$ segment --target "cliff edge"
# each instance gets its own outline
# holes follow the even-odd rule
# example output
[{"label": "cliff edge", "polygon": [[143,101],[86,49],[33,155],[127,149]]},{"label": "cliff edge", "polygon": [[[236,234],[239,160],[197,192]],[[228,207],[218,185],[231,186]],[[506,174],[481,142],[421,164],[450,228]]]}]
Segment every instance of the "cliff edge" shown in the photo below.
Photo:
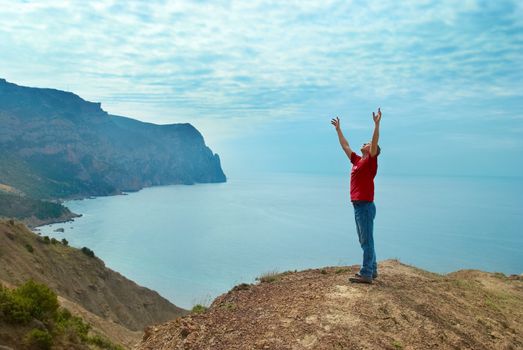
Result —
[{"label": "cliff edge", "polygon": [[137,349],[143,350],[180,349],[427,349],[523,349],[523,277],[519,275],[507,276],[497,273],[489,273],[473,270],[464,270],[444,275],[435,274],[392,260],[379,263],[380,276],[373,285],[357,285],[348,283],[348,278],[357,271],[357,267],[333,267],[265,276],[258,284],[241,284],[217,298],[207,310],[199,314],[191,314],[161,325],[148,327]]}]

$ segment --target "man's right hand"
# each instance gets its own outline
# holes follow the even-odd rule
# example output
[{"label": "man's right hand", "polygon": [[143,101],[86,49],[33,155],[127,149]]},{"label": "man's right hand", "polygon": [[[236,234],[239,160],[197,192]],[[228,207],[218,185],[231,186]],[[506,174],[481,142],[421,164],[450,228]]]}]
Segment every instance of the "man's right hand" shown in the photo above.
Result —
[{"label": "man's right hand", "polygon": [[338,117],[331,119],[331,124],[334,125],[335,128],[338,132],[340,129],[340,122],[339,117]]},{"label": "man's right hand", "polygon": [[349,159],[351,158],[352,151],[347,140],[345,138],[341,130],[339,117],[338,117],[331,119],[331,123],[335,128],[336,129],[340,144]]}]

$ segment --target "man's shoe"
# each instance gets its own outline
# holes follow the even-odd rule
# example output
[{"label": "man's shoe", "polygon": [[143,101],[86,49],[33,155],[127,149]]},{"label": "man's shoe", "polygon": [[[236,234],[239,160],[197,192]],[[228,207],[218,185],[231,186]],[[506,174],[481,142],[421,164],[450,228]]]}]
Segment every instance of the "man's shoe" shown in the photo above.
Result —
[{"label": "man's shoe", "polygon": [[356,277],[352,277],[348,280],[352,283],[357,283],[372,284],[373,280],[372,278],[367,277],[357,274]]},{"label": "man's shoe", "polygon": [[[372,275],[372,279],[376,279],[378,278],[378,274],[377,273]],[[361,277],[362,276],[358,273],[355,273],[356,278],[357,277]]]}]

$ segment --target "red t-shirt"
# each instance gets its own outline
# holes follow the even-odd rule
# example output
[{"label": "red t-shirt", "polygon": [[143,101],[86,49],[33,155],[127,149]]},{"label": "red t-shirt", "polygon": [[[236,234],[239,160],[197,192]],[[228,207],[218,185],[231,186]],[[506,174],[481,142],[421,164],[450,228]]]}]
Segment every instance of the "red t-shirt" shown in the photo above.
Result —
[{"label": "red t-shirt", "polygon": [[369,155],[365,158],[363,158],[352,151],[350,159],[353,165],[351,170],[350,179],[350,193],[351,201],[374,201],[374,178],[376,175],[378,166],[377,161],[377,156],[371,156]]}]

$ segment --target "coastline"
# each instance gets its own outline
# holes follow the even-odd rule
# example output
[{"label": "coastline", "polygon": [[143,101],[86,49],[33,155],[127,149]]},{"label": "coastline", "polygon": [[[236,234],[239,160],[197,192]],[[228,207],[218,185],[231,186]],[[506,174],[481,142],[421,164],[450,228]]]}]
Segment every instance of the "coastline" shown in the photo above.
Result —
[{"label": "coastline", "polygon": [[[224,183],[228,181],[226,180],[223,182],[209,182],[201,183],[197,182],[187,183],[177,183],[157,185],[145,186],[135,190],[120,191],[105,195],[86,195],[84,196],[80,195],[57,199],[57,202],[65,207],[70,212],[57,218],[53,218],[39,219],[33,216],[25,219],[16,218],[12,218],[13,219],[21,221],[29,227],[33,231],[38,231],[38,228],[44,226],[61,223],[74,222],[74,219],[84,216],[82,214],[74,213],[63,203],[66,201],[80,201],[86,199],[92,199],[104,197],[126,196],[132,193],[136,193],[147,188],[171,186],[175,185],[192,186],[199,184],[207,184]],[[12,219],[10,218],[4,218],[7,219]]]},{"label": "coastline", "polygon": [[70,212],[57,218],[53,218],[41,219],[35,217],[34,215],[29,218],[21,219],[17,219],[24,223],[27,227],[33,231],[38,231],[39,227],[48,225],[53,224],[71,222],[75,219],[83,216],[82,214],[78,214],[70,211]]}]

